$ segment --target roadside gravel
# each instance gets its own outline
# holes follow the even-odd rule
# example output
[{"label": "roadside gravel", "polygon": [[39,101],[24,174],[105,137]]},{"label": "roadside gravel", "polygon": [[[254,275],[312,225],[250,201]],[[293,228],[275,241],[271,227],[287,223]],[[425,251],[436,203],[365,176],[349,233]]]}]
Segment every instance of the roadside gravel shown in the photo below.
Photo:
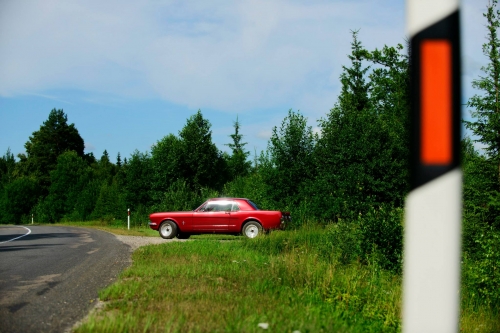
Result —
[{"label": "roadside gravel", "polygon": [[138,248],[142,246],[154,244],[160,244],[174,242],[182,242],[187,240],[180,240],[176,238],[172,239],[164,239],[160,237],[135,236],[131,236],[115,235],[117,239],[126,244],[130,246],[132,252]]}]

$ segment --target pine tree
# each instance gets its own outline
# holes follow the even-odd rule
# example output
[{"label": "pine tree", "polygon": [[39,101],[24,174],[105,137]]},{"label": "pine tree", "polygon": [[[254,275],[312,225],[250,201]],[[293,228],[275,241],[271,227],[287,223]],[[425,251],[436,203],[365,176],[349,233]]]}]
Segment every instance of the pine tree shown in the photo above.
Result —
[{"label": "pine tree", "polygon": [[363,68],[362,61],[366,56],[367,52],[362,46],[360,41],[358,39],[358,31],[351,31],[353,39],[351,46],[352,53],[348,57],[351,61],[351,67],[342,66],[344,71],[340,77],[342,87],[338,103],[340,108],[345,111],[350,110],[361,112],[368,107],[369,99],[369,92],[371,85],[370,81],[366,81],[366,73],[371,68],[367,67]]},{"label": "pine tree", "polygon": [[95,169],[95,173],[98,179],[102,182],[106,182],[108,185],[111,184],[113,178],[116,173],[116,166],[111,163],[109,157],[107,150],[104,150],[103,154],[98,162],[94,164]]},{"label": "pine tree", "polygon": [[247,157],[249,156],[250,152],[244,150],[244,146],[248,144],[242,141],[243,135],[239,133],[240,125],[238,118],[236,120],[233,124],[235,131],[234,133],[229,135],[232,138],[233,142],[226,145],[232,149],[232,155],[228,159],[228,166],[231,178],[235,178],[239,176],[243,176],[247,175],[249,171],[251,166],[251,162],[247,161]]},{"label": "pine tree", "polygon": [[9,147],[6,152],[3,156],[4,157],[0,157],[0,190],[1,190],[3,186],[9,183],[13,180],[14,168],[15,170],[16,162],[14,156],[11,151]]},{"label": "pine tree", "polygon": [[315,211],[321,214],[322,218],[333,220],[337,217],[346,217],[346,214],[356,215],[367,207],[361,207],[372,198],[365,192],[367,180],[365,166],[369,159],[368,154],[372,151],[366,144],[372,144],[371,136],[373,124],[369,95],[371,84],[367,79],[367,72],[370,67],[364,67],[362,62],[367,53],[357,38],[358,32],[353,30],[352,34],[351,53],[348,57],[352,63],[350,67],[344,66],[340,79],[342,86],[338,101],[328,114],[326,119],[320,119],[321,136],[318,141],[315,151],[315,168],[319,172],[309,196]]},{"label": "pine tree", "polygon": [[121,168],[122,164],[120,153],[118,152],[117,156],[117,160],[116,165],[118,169]]},{"label": "pine tree", "polygon": [[468,100],[467,105],[475,110],[470,113],[476,119],[472,121],[465,121],[465,126],[469,129],[479,138],[474,141],[486,144],[485,150],[488,155],[498,166],[498,179],[500,183],[500,86],[500,41],[498,37],[497,30],[500,26],[500,11],[496,10],[497,0],[493,0],[487,7],[487,12],[483,14],[488,23],[487,26],[488,31],[487,38],[487,43],[483,44],[483,54],[488,57],[489,63],[481,69],[486,75],[477,79],[472,82],[472,86],[478,90],[483,91],[482,95],[476,94]]},{"label": "pine tree", "polygon": [[[323,218],[332,219],[339,217],[354,217],[369,210],[372,205],[387,203],[401,206],[408,187],[407,156],[408,130],[408,57],[400,54],[402,46],[396,48],[384,47],[382,51],[377,50],[370,52],[363,48],[357,37],[357,31],[354,31],[350,59],[352,65],[343,67],[344,71],[340,76],[342,87],[338,101],[325,119],[320,120],[321,135],[315,148],[315,168],[318,174],[309,195],[313,209],[321,214]],[[376,68],[371,71],[366,62],[376,64]]]}]

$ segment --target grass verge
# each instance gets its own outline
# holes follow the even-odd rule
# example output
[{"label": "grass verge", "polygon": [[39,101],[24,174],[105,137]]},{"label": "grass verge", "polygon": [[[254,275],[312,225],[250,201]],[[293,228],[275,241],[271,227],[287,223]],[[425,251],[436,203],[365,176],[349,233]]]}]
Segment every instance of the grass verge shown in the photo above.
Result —
[{"label": "grass verge", "polygon": [[[93,316],[76,332],[262,332],[259,323],[268,323],[270,332],[358,332],[397,332],[399,327],[400,278],[385,271],[357,263],[349,265],[339,265],[325,261],[322,257],[303,247],[295,247],[278,254],[269,254],[246,244],[257,240],[244,240],[240,242],[222,242],[209,239],[201,239],[194,242],[165,244],[140,248],[134,254],[133,266],[124,272],[118,282],[101,292],[99,297],[107,303],[103,310]],[[262,246],[268,247],[265,240]]]},{"label": "grass verge", "polygon": [[[122,273],[118,282],[100,292],[100,299],[106,303],[102,310],[94,314],[81,326],[77,328],[76,332],[265,332],[258,324],[269,324],[267,332],[400,332],[401,275],[380,268],[375,262],[340,264],[328,239],[328,233],[319,228],[311,229],[305,228],[297,231],[278,232],[253,240],[225,241],[213,236],[189,242],[144,246],[133,253],[133,266]],[[498,313],[477,305],[464,303],[461,316],[461,332],[498,332]]]}]

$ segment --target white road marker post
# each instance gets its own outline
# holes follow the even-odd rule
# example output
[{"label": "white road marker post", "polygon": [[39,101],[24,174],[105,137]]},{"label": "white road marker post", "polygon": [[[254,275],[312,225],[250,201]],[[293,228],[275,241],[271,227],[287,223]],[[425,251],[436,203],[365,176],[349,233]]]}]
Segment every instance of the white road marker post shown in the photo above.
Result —
[{"label": "white road marker post", "polygon": [[130,230],[130,208],[128,208],[128,219],[127,217],[128,223],[128,230]]},{"label": "white road marker post", "polygon": [[32,214],[32,219],[31,224],[34,224],[34,214]]},{"label": "white road marker post", "polygon": [[411,95],[412,99],[411,114],[411,190],[406,200],[405,219],[403,285],[403,333],[455,333],[459,331],[459,321],[462,193],[462,172],[460,164],[461,96],[459,12],[459,0],[407,0],[407,26],[410,38],[412,75],[411,80]]}]

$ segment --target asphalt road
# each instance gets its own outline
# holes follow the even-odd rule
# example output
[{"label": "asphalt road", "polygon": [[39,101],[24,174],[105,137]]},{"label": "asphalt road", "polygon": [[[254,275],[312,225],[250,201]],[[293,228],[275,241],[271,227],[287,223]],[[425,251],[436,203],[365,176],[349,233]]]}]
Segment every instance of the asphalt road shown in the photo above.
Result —
[{"label": "asphalt road", "polygon": [[130,247],[119,241],[114,235],[97,230],[81,228],[25,225],[27,226],[0,226],[0,332],[65,332],[86,315],[98,299],[98,291],[113,282],[121,271],[130,264]]}]

